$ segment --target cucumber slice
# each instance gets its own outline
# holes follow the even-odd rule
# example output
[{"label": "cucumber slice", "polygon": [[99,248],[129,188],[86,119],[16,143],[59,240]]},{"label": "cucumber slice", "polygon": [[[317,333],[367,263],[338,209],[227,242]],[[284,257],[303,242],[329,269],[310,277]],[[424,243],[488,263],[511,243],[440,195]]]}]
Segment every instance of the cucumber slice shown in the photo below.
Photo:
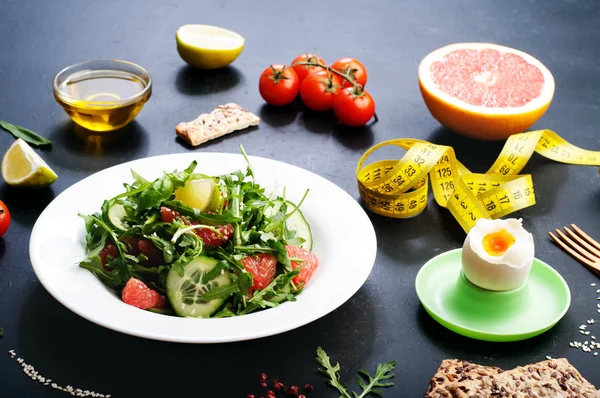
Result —
[{"label": "cucumber slice", "polygon": [[[286,220],[286,225],[289,230],[296,231],[296,237],[305,239],[305,242],[300,245],[304,250],[311,251],[312,247],[312,233],[309,225],[303,215],[299,208]],[[268,218],[277,213],[283,204],[283,200],[275,200],[273,206],[266,209],[265,214]],[[296,205],[290,201],[286,201],[287,207],[286,215],[290,213],[296,209]]]},{"label": "cucumber slice", "polygon": [[124,220],[126,213],[124,206],[115,202],[109,209],[107,213],[110,224],[119,231],[124,232],[130,229],[128,225]]},{"label": "cucumber slice", "polygon": [[167,296],[175,312],[182,317],[208,317],[220,309],[224,303],[226,299],[214,299],[207,302],[201,298],[202,295],[213,288],[231,283],[230,275],[226,272],[222,273],[212,280],[205,284],[201,283],[204,275],[212,270],[218,262],[216,259],[204,256],[199,256],[184,266],[184,275],[182,278],[173,268],[169,271],[166,281],[166,288]]}]

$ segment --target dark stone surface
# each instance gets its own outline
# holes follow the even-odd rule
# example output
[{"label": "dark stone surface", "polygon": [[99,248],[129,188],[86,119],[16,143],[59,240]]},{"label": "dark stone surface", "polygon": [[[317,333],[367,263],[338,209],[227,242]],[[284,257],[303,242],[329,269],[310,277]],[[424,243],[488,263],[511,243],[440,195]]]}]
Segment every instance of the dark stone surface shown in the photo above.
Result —
[{"label": "dark stone surface", "polygon": [[[571,310],[556,327],[535,339],[509,344],[478,342],[457,335],[436,324],[423,310],[415,294],[414,279],[421,265],[433,255],[460,246],[465,236],[456,222],[432,201],[423,215],[406,221],[370,216],[376,230],[379,250],[373,272],[361,290],[341,308],[311,324],[288,333],[259,340],[221,345],[182,345],[144,340],[104,329],[73,314],[52,298],[35,278],[28,256],[29,233],[38,215],[55,196],[74,183],[106,167],[145,156],[193,151],[237,152],[241,143],[250,154],[289,162],[326,177],[358,199],[353,169],[361,154],[372,144],[391,138],[414,137],[454,146],[460,159],[474,171],[486,171],[502,145],[469,141],[441,128],[424,107],[417,85],[417,67],[423,56],[442,45],[463,41],[488,41],[519,48],[541,59],[554,74],[557,88],[553,105],[534,128],[552,128],[574,144],[599,150],[600,70],[600,8],[597,1],[385,1],[369,2],[149,1],[0,1],[0,118],[32,129],[55,141],[51,149],[40,152],[61,177],[51,188],[33,193],[0,185],[0,198],[9,206],[14,220],[8,233],[0,242],[0,323],[6,335],[0,339],[0,397],[60,397],[65,395],[29,380],[5,353],[12,348],[43,374],[62,385],[111,393],[113,397],[153,397],[180,396],[189,391],[198,397],[244,397],[251,392],[259,396],[258,375],[261,371],[291,384],[314,383],[317,397],[338,397],[316,370],[314,351],[321,345],[342,367],[342,378],[352,382],[355,369],[373,370],[379,361],[398,360],[396,386],[384,396],[419,397],[443,358],[458,358],[507,368],[545,359],[546,355],[565,356],[592,382],[600,388],[599,358],[569,348],[568,343],[581,337],[577,329],[587,319],[598,317],[596,295],[589,284],[599,279],[558,249],[547,237],[548,231],[572,222],[599,238],[600,194],[598,168],[562,165],[534,155],[524,172],[533,174],[538,204],[516,214],[534,235],[537,256],[554,267],[566,278],[573,295]],[[100,58],[124,58],[147,67],[154,79],[154,95],[120,140],[97,147],[77,137],[72,123],[53,99],[51,87],[53,75],[71,63]],[[367,87],[375,98],[380,122],[355,132],[336,125],[334,117],[305,112],[298,106],[276,110],[264,104],[257,91],[259,73],[271,63],[287,63],[304,51],[314,51],[330,62],[349,55],[362,60],[370,73]],[[207,23],[234,29],[247,38],[245,51],[232,66],[212,73],[196,71],[186,66],[175,51],[175,30],[185,23]],[[175,138],[174,126],[231,100],[262,116],[261,128],[232,134],[192,150]],[[0,149],[3,154],[13,137],[0,132]]]}]

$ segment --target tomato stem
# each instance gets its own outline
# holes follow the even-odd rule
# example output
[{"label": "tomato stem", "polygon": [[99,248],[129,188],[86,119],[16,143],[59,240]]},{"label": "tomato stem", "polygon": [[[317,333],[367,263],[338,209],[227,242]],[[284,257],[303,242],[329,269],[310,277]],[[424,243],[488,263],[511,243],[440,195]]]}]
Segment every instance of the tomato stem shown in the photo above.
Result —
[{"label": "tomato stem", "polygon": [[345,80],[352,84],[355,88],[357,87],[357,83],[356,82],[352,80],[351,76],[349,74],[345,74],[326,65],[319,63],[316,59],[312,58],[311,57],[308,61],[304,62],[296,62],[292,65],[294,65],[317,66],[325,69],[328,71],[341,77]]},{"label": "tomato stem", "polygon": [[[302,62],[296,62],[292,65],[297,65],[314,66],[323,68],[332,73],[337,75],[341,77],[345,80],[353,85],[353,91],[355,95],[360,96],[364,90],[364,87],[353,80],[349,73],[343,73],[330,67],[331,66],[324,65],[320,63],[314,58],[310,57],[308,61]],[[376,112],[374,112],[374,118],[377,123],[379,119]]]}]

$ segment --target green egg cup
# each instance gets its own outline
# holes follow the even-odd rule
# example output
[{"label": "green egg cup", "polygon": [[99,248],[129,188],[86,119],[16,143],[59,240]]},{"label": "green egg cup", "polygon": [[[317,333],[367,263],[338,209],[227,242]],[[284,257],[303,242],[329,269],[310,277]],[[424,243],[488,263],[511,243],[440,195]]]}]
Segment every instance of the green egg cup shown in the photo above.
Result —
[{"label": "green egg cup", "polygon": [[564,315],[570,306],[571,296],[568,285],[559,273],[550,266],[538,259],[534,260],[527,282],[517,289],[501,292],[492,291],[480,288],[470,282],[462,272],[461,249],[456,249],[441,254],[428,261],[419,271],[415,284],[418,297],[426,311],[441,325],[461,335],[475,339],[496,342],[506,342],[524,340],[541,334],[553,327]]}]

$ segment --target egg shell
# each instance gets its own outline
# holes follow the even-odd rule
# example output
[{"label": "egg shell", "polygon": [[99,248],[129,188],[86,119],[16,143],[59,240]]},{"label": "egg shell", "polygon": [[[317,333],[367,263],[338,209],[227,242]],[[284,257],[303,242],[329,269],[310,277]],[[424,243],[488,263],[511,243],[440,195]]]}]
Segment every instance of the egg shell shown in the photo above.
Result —
[{"label": "egg shell", "polygon": [[462,259],[463,271],[468,280],[472,283],[484,289],[495,291],[503,291],[515,289],[523,285],[526,281],[533,263],[533,258],[520,268],[513,267],[504,263],[495,264],[484,261],[473,251],[469,250],[470,240],[468,236],[464,244],[462,252]]},{"label": "egg shell", "polygon": [[[526,283],[529,274],[533,263],[534,258],[533,237],[523,229],[526,235],[519,238],[527,241],[519,243],[531,249],[522,253],[519,264],[508,264],[508,262],[496,261],[490,261],[477,252],[481,247],[481,242],[476,242],[472,241],[472,234],[467,235],[463,246],[462,255],[462,266],[465,277],[473,284],[481,288],[493,291],[504,291],[516,289]],[[490,220],[485,220],[486,228],[489,228]],[[503,228],[499,224],[498,229]]]}]

